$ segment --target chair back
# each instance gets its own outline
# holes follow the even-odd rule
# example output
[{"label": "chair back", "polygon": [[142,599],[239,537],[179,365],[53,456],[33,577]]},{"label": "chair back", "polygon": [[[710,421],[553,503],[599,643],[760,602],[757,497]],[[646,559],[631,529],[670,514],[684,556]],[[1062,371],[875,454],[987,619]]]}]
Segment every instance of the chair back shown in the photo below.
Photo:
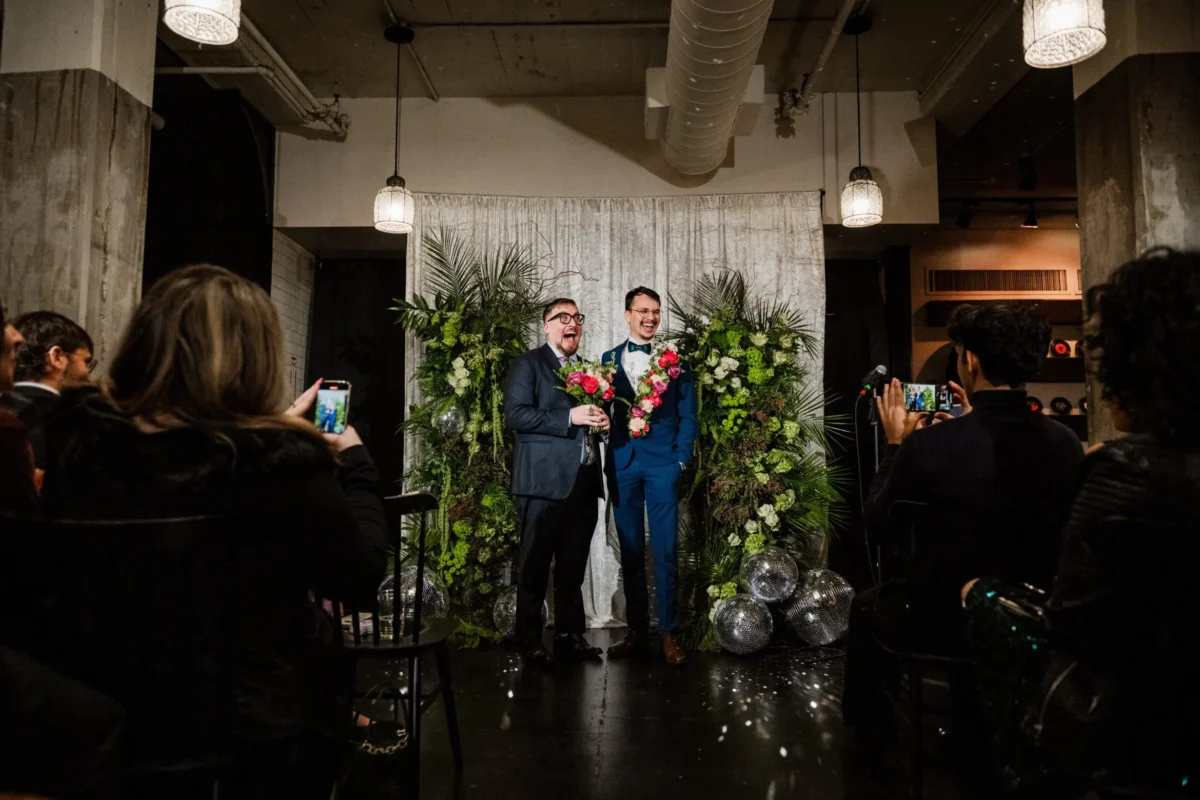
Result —
[{"label": "chair back", "polygon": [[[347,645],[355,648],[384,647],[404,643],[419,644],[424,615],[423,590],[415,590],[411,611],[412,619],[408,619],[409,609],[402,596],[402,574],[408,565],[415,568],[415,587],[423,587],[426,570],[425,557],[429,513],[438,509],[437,499],[426,491],[391,496],[383,499],[388,531],[389,571],[393,595],[390,619],[385,617],[377,603],[361,608],[334,598],[325,598],[326,609],[335,610],[346,622]],[[414,537],[416,548],[414,564],[405,565],[405,549],[413,547]]]},{"label": "chair back", "polygon": [[127,711],[127,745],[131,758],[164,758],[209,751],[227,741],[235,710],[233,674],[238,636],[237,599],[253,576],[238,552],[244,529],[234,517],[219,517],[110,521],[79,521],[8,518],[0,519],[0,641],[117,700]]}]

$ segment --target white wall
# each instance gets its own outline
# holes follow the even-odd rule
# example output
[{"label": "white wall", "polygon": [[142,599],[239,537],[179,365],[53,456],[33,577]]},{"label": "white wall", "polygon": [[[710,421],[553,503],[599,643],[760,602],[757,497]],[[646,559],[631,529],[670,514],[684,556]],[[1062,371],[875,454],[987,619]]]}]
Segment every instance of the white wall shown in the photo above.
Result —
[{"label": "white wall", "polygon": [[[707,179],[685,178],[666,167],[657,142],[643,138],[642,97],[404,100],[400,172],[413,192],[540,196],[666,196],[688,194],[725,194],[826,189],[826,222],[837,222],[837,195],[856,161],[853,95],[819,96],[808,113],[796,118],[794,138],[777,137],[772,108],[764,108],[753,136],[736,139],[733,159]],[[275,224],[280,227],[371,226],[373,197],[392,171],[394,103],[386,98],[341,101],[353,121],[345,143],[314,140],[283,132],[279,135]],[[935,223],[938,219],[934,122],[921,119],[915,92],[867,94],[863,96],[864,160],[884,188],[886,223]]]},{"label": "white wall", "polygon": [[4,0],[4,31],[0,54],[0,73],[42,72],[72,69],[91,69],[104,74],[147,106],[152,105],[153,72],[160,0]]},{"label": "white wall", "polygon": [[279,314],[284,333],[284,353],[289,385],[294,397],[303,390],[306,377],[308,337],[315,268],[315,257],[279,231],[274,231],[273,243],[272,276],[270,295]]}]

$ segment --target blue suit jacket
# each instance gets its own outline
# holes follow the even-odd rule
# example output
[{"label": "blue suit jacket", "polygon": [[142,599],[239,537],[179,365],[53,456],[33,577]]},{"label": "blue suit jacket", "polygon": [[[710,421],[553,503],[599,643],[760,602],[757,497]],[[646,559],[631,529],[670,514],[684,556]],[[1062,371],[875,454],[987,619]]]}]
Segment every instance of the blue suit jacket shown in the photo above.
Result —
[{"label": "blue suit jacket", "polygon": [[[608,463],[615,469],[626,469],[635,457],[645,466],[673,466],[690,461],[698,428],[694,373],[686,361],[681,361],[681,376],[670,381],[662,403],[650,416],[650,435],[639,438],[631,437],[628,430],[630,407],[621,402],[614,402],[610,410],[612,425],[608,441],[609,453]],[[615,348],[603,354],[602,363],[616,363],[619,368],[613,382],[617,396],[633,402],[635,394],[631,380],[624,370],[624,355],[627,351],[627,342],[623,342]]]}]

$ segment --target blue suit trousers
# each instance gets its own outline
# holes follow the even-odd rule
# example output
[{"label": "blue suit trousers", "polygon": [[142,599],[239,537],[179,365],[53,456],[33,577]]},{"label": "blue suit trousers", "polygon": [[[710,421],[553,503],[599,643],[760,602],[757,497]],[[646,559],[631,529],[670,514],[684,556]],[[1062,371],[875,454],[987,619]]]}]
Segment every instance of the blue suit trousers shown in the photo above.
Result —
[{"label": "blue suit trousers", "polygon": [[633,631],[646,632],[649,627],[649,602],[646,581],[645,552],[645,522],[648,518],[655,574],[656,604],[659,632],[665,634],[677,632],[677,532],[678,524],[677,487],[682,470],[678,463],[643,467],[636,455],[627,466],[616,470],[617,491],[614,506],[614,517],[619,535],[628,627]]}]

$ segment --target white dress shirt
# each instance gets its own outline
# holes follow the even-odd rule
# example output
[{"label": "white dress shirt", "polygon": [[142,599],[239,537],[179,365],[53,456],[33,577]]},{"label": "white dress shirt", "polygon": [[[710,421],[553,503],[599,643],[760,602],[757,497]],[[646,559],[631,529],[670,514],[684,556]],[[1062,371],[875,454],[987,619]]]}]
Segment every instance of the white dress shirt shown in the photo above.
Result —
[{"label": "white dress shirt", "polygon": [[[623,366],[627,375],[632,383],[636,384],[649,370],[651,355],[640,351],[633,352],[629,351],[628,346],[631,340],[627,340],[624,345],[625,351],[623,355]],[[655,348],[655,343],[651,340],[650,345],[652,353]]]}]

